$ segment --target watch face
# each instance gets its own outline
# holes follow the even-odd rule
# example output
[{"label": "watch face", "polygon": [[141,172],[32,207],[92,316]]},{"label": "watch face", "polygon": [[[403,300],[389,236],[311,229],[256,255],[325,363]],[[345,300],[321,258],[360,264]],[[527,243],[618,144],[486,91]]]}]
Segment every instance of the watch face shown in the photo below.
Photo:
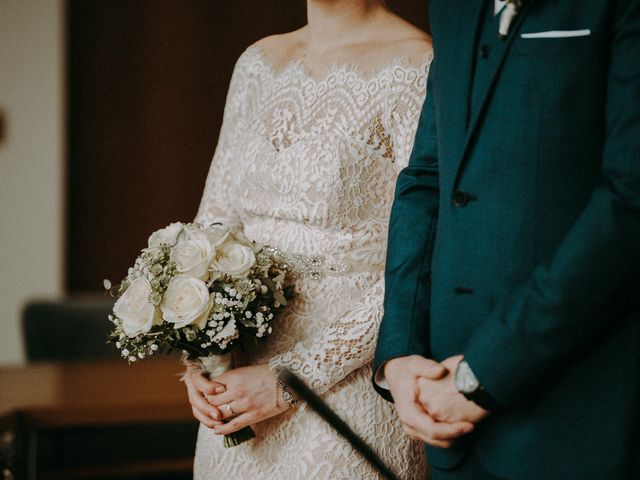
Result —
[{"label": "watch face", "polygon": [[479,383],[466,361],[461,361],[456,370],[455,375],[455,380],[456,388],[462,393],[472,393],[479,387]]}]

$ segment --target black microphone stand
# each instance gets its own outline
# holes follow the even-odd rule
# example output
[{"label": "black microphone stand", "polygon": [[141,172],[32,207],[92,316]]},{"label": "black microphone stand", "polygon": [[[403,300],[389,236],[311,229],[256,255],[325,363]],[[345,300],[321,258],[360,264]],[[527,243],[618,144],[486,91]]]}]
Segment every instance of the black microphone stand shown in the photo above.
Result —
[{"label": "black microphone stand", "polygon": [[379,457],[370,446],[363,441],[326,403],[303,382],[295,375],[287,369],[281,369],[278,375],[280,380],[284,383],[303,400],[322,418],[327,422],[341,435],[379,472],[388,480],[399,480],[395,474]]}]

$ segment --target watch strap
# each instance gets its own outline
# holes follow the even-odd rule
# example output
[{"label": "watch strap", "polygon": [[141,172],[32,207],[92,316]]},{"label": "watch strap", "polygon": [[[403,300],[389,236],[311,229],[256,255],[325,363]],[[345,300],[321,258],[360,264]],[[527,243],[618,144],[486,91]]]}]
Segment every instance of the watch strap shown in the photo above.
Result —
[{"label": "watch strap", "polygon": [[481,384],[479,387],[472,392],[469,393],[461,392],[467,399],[473,402],[485,410],[491,412],[495,412],[501,409],[501,406],[493,398]]}]

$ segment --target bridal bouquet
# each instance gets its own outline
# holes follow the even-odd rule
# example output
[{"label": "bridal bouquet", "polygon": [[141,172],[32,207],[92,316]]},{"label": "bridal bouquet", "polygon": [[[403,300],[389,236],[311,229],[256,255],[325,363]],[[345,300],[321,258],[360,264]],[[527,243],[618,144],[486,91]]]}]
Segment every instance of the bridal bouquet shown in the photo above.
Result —
[{"label": "bridal bouquet", "polygon": [[[272,333],[272,323],[278,312],[284,308],[292,290],[292,275],[287,264],[269,248],[259,246],[221,224],[206,226],[194,223],[174,223],[153,233],[125,278],[116,286],[105,280],[105,286],[117,300],[109,319],[115,326],[109,338],[131,364],[159,352],[182,351],[208,375],[217,376],[233,368],[230,350],[239,345],[249,349]],[[224,442],[226,447],[234,446],[256,436],[249,426],[225,437]]]}]

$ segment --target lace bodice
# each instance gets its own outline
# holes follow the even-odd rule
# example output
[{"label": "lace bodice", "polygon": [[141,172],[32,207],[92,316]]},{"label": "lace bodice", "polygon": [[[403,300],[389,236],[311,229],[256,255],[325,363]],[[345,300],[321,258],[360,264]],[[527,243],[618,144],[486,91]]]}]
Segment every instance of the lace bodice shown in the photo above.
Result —
[{"label": "lace bodice", "polygon": [[[248,238],[290,253],[325,256],[329,260],[362,266],[358,271],[340,277],[298,281],[296,298],[262,350],[251,360],[286,366],[305,379],[319,393],[338,390],[345,384],[358,383],[360,389],[371,390],[368,369],[352,378],[349,374],[368,365],[372,359],[383,302],[383,266],[389,217],[397,175],[408,161],[426,88],[426,78],[430,58],[426,56],[416,66],[405,60],[397,60],[371,72],[352,67],[335,65],[319,78],[309,75],[301,62],[295,61],[280,71],[274,70],[260,47],[252,46],[239,58],[232,78],[221,132],[196,221],[203,223],[223,222],[242,229]],[[356,409],[371,410],[373,405],[350,406],[351,415],[359,415]]]},{"label": "lace bodice", "polygon": [[[353,67],[335,66],[320,79],[309,76],[300,62],[295,61],[282,71],[275,72],[258,47],[250,47],[239,59],[231,83],[221,136],[208,179],[198,217],[202,222],[223,218],[245,228],[249,237],[290,250],[311,254],[320,251],[336,257],[347,255],[355,261],[379,265],[383,263],[389,211],[397,174],[407,163],[426,86],[426,62],[420,66],[409,66],[402,63],[391,64],[376,73],[365,73]],[[270,229],[264,229],[263,221],[270,221]]]}]

